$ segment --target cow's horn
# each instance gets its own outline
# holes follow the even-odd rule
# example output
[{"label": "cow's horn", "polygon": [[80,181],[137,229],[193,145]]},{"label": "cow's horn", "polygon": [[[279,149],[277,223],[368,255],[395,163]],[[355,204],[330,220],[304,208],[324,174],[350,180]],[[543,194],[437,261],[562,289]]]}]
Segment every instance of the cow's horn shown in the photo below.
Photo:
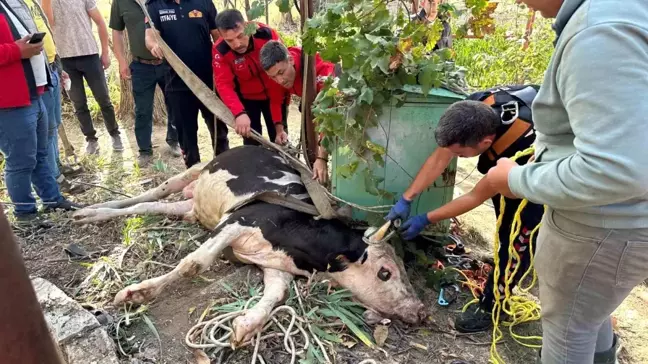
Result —
[{"label": "cow's horn", "polygon": [[369,240],[373,242],[380,242],[385,236],[392,223],[390,220],[383,225],[373,234],[369,237]]}]

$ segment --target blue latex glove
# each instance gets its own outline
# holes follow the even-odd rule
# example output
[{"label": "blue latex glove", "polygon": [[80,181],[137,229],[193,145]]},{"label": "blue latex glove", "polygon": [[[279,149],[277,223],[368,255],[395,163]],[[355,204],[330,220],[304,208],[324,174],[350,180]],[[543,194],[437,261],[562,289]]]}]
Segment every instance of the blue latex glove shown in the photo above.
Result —
[{"label": "blue latex glove", "polygon": [[404,197],[401,197],[397,203],[393,206],[388,214],[385,219],[389,221],[393,221],[400,218],[403,222],[409,218],[411,207],[411,201],[406,200]]},{"label": "blue latex glove", "polygon": [[401,226],[400,230],[402,234],[403,239],[407,240],[411,240],[421,233],[430,222],[427,217],[427,214],[422,214],[413,217],[409,219]]}]

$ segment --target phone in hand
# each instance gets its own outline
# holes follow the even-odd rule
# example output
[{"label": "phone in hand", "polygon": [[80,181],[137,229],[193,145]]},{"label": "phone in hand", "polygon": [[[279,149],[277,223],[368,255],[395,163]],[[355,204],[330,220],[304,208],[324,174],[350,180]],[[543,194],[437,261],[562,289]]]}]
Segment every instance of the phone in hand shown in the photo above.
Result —
[{"label": "phone in hand", "polygon": [[28,42],[28,43],[32,44],[36,44],[42,42],[44,38],[47,33],[43,32],[37,32],[39,33],[34,33]]}]

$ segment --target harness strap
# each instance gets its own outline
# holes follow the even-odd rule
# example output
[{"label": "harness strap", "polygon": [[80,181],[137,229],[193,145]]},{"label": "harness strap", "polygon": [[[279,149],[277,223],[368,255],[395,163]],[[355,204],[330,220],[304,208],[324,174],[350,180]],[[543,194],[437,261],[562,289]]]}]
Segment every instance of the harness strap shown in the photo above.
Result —
[{"label": "harness strap", "polygon": [[508,148],[514,143],[526,134],[533,129],[533,125],[530,123],[518,117],[509,127],[507,131],[495,141],[491,147],[487,152],[487,155],[490,160],[494,160],[500,155]]}]

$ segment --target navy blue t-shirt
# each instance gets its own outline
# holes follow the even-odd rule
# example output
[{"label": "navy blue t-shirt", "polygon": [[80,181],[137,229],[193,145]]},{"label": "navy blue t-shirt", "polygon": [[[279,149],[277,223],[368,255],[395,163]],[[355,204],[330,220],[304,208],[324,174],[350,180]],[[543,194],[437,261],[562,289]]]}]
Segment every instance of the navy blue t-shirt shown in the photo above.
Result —
[{"label": "navy blue t-shirt", "polygon": [[[147,9],[155,28],[159,31],[162,38],[177,55],[209,88],[213,88],[213,78],[211,58],[212,46],[211,30],[216,29],[215,19],[218,12],[211,0],[180,0],[179,4],[172,0],[148,0]],[[185,91],[189,89],[175,72],[171,70],[167,80],[167,91]]]}]

